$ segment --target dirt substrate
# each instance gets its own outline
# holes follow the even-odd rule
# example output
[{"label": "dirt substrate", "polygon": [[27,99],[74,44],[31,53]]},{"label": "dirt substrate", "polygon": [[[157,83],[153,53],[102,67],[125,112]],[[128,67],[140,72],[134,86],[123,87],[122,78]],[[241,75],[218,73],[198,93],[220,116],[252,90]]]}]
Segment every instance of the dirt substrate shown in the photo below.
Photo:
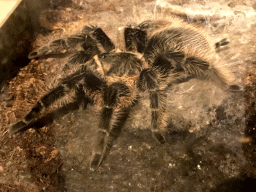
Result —
[{"label": "dirt substrate", "polygon": [[88,192],[109,191],[160,191],[164,192],[175,191],[189,192],[214,191],[255,191],[256,173],[256,108],[255,104],[256,84],[255,80],[256,76],[256,40],[255,29],[256,5],[251,1],[192,1],[152,1],[148,0],[140,1],[111,0],[100,3],[96,1],[63,1],[59,0],[49,9],[45,9],[40,16],[41,25],[52,32],[46,35],[38,33],[33,45],[34,50],[54,39],[77,32],[87,23],[99,25],[112,38],[118,48],[123,49],[123,38],[122,29],[128,23],[137,22],[139,17],[145,17],[160,12],[167,15],[173,10],[180,15],[187,12],[189,21],[205,27],[215,41],[225,38],[230,39],[230,44],[219,52],[220,57],[227,62],[230,69],[236,77],[236,83],[243,85],[244,91],[237,93],[228,93],[223,91],[211,84],[194,80],[174,88],[168,97],[168,126],[166,136],[168,144],[161,145],[153,138],[149,129],[150,123],[150,111],[142,102],[135,108],[107,157],[100,168],[93,172],[89,170],[89,164],[97,130],[98,114],[91,105],[86,111],[81,109],[74,111],[39,129],[31,129],[11,136],[8,131],[8,126],[23,117],[31,108],[57,81],[65,62],[65,58],[52,58],[32,60],[27,67],[22,68],[17,76],[10,81],[9,87],[0,97],[0,191],[84,191]]}]

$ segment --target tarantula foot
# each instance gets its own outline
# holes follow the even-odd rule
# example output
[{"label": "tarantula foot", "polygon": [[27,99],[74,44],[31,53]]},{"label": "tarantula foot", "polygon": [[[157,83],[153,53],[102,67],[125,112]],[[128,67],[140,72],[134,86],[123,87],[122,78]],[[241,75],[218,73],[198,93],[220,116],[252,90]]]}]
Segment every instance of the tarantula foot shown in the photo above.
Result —
[{"label": "tarantula foot", "polygon": [[157,141],[161,144],[165,144],[166,142],[165,137],[162,135],[163,134],[157,131],[153,131],[153,134]]},{"label": "tarantula foot", "polygon": [[98,27],[94,25],[87,25],[83,27],[82,32],[86,34],[87,34],[93,31]]},{"label": "tarantula foot", "polygon": [[29,59],[33,59],[39,57],[38,54],[38,52],[33,52],[29,54],[28,57]]},{"label": "tarantula foot", "polygon": [[50,52],[48,51],[50,51],[48,47],[43,47],[37,51],[30,53],[28,56],[29,59],[34,59],[44,56]]},{"label": "tarantula foot", "polygon": [[10,126],[9,131],[10,133],[14,133],[18,132],[27,126],[27,125],[24,121],[20,121]]},{"label": "tarantula foot", "polygon": [[229,85],[228,90],[231,91],[235,92],[236,91],[242,91],[243,89],[241,86],[237,85]]},{"label": "tarantula foot", "polygon": [[137,29],[138,27],[139,26],[135,23],[130,23],[126,25],[126,28]]},{"label": "tarantula foot", "polygon": [[90,170],[93,171],[97,170],[102,162],[103,158],[102,154],[98,154],[96,152],[93,156],[93,157],[90,164]]},{"label": "tarantula foot", "polygon": [[215,42],[215,47],[216,49],[222,46],[228,45],[230,43],[227,38],[225,38],[220,41],[216,43]]}]

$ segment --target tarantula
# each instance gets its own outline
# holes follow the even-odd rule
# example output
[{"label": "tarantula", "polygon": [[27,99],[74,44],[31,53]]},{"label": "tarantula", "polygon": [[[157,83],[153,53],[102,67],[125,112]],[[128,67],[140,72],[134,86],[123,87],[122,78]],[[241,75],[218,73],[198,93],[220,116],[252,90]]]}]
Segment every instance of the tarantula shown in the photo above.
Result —
[{"label": "tarantula", "polygon": [[[186,82],[193,78],[212,81],[223,89],[231,91],[236,91],[241,88],[237,85],[231,85],[228,78],[230,76],[223,67],[222,62],[216,54],[215,49],[229,43],[226,39],[216,43],[212,43],[202,29],[186,23],[176,18],[172,18],[169,20],[148,20],[136,25],[129,25],[124,28],[124,35],[126,51],[118,51],[110,38],[105,34],[101,28],[87,24],[80,33],[61,39],[55,40],[33,52],[29,56],[30,59],[39,58],[43,58],[50,54],[60,53],[63,49],[68,50],[74,49],[78,45],[84,50],[76,51],[68,58],[66,66],[71,68],[75,66],[80,66],[73,73],[61,79],[58,85],[43,96],[25,116],[23,119],[10,126],[10,131],[13,133],[28,129],[36,120],[43,109],[47,108],[71,91],[75,91],[75,106],[82,106],[84,110],[90,104],[101,107],[96,144],[94,148],[90,165],[91,170],[96,170],[101,164],[106,155],[108,146],[111,141],[111,136],[120,130],[127,118],[131,109],[141,97],[146,95],[150,102],[152,133],[159,143],[163,144],[166,142],[162,132],[166,125],[163,117],[165,112],[166,102],[166,93],[172,85]],[[78,108],[67,104],[65,110],[73,110]],[[48,115],[47,118],[55,118],[55,116]],[[60,113],[64,111],[59,110]]]}]

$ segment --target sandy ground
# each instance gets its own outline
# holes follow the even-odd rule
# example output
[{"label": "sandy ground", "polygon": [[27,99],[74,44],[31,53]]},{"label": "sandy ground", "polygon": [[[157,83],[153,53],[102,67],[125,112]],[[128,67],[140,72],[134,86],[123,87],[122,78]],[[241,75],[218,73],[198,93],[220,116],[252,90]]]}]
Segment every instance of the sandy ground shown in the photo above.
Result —
[{"label": "sandy ground", "polygon": [[62,67],[65,63],[65,58],[53,58],[33,60],[10,82],[9,87],[1,96],[0,113],[1,122],[0,133],[0,191],[85,191],[89,192],[108,191],[160,191],[164,192],[175,191],[189,192],[193,191],[254,191],[256,177],[255,150],[256,140],[255,120],[255,101],[256,85],[255,81],[256,21],[256,4],[252,1],[219,1],[197,0],[192,2],[184,0],[162,1],[152,1],[148,0],[140,1],[111,0],[102,2],[96,1],[75,0],[71,3],[57,1],[59,5],[43,11],[40,18],[41,25],[50,30],[49,35],[38,34],[33,46],[36,49],[52,40],[79,31],[86,23],[95,24],[102,27],[120,49],[123,49],[123,35],[121,30],[127,23],[136,22],[142,17],[146,19],[150,15],[158,13],[168,15],[171,11],[180,14],[186,13],[189,22],[195,22],[206,29],[214,41],[226,38],[230,39],[230,44],[219,52],[219,56],[225,61],[236,78],[235,82],[244,86],[244,91],[239,93],[228,93],[223,91],[211,84],[194,80],[174,88],[168,97],[168,126],[166,136],[168,144],[160,145],[153,139],[149,129],[150,115],[149,108],[142,103],[135,108],[118,139],[114,143],[112,149],[100,168],[93,172],[88,169],[96,133],[98,114],[90,106],[86,111],[80,110],[75,111],[37,130],[31,129],[13,136],[8,133],[8,126],[23,117],[36,102],[42,96],[48,91],[58,78]]}]

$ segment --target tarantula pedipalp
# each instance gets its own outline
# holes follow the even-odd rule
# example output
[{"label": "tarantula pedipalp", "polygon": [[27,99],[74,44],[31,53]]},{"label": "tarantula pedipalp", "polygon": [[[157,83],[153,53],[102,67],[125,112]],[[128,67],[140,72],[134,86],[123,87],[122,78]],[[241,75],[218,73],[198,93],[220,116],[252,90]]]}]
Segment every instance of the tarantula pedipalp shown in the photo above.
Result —
[{"label": "tarantula pedipalp", "polygon": [[141,96],[146,94],[149,99],[151,111],[151,123],[153,135],[160,143],[165,144],[165,139],[161,132],[165,127],[165,120],[164,120],[166,100],[166,93],[169,87],[175,84],[186,82],[193,78],[212,81],[225,90],[235,91],[241,89],[236,85],[230,85],[229,79],[230,75],[223,67],[222,62],[216,54],[214,49],[228,43],[225,39],[215,44],[211,42],[206,34],[202,30],[184,22],[176,18],[171,18],[168,20],[151,20],[145,21],[136,26],[127,26],[124,30],[124,34],[126,51],[121,52],[117,50],[109,37],[104,33],[102,29],[94,26],[88,25],[84,27],[81,33],[70,36],[64,39],[57,39],[42,47],[29,55],[29,59],[48,56],[52,54],[61,53],[63,49],[68,50],[73,50],[79,43],[83,50],[74,52],[68,59],[66,67],[71,68],[79,68],[69,75],[60,80],[59,84],[42,97],[25,116],[25,117],[11,126],[10,130],[12,133],[28,129],[35,123],[39,114],[58,100],[74,89],[75,93],[74,103],[68,104],[62,109],[45,116],[43,120],[56,118],[58,113],[65,113],[76,109],[80,105],[85,109],[88,104],[101,107],[98,134],[96,143],[90,165],[91,170],[96,170],[101,164],[107,152],[108,146],[114,133],[120,131],[129,114],[130,110]]}]

